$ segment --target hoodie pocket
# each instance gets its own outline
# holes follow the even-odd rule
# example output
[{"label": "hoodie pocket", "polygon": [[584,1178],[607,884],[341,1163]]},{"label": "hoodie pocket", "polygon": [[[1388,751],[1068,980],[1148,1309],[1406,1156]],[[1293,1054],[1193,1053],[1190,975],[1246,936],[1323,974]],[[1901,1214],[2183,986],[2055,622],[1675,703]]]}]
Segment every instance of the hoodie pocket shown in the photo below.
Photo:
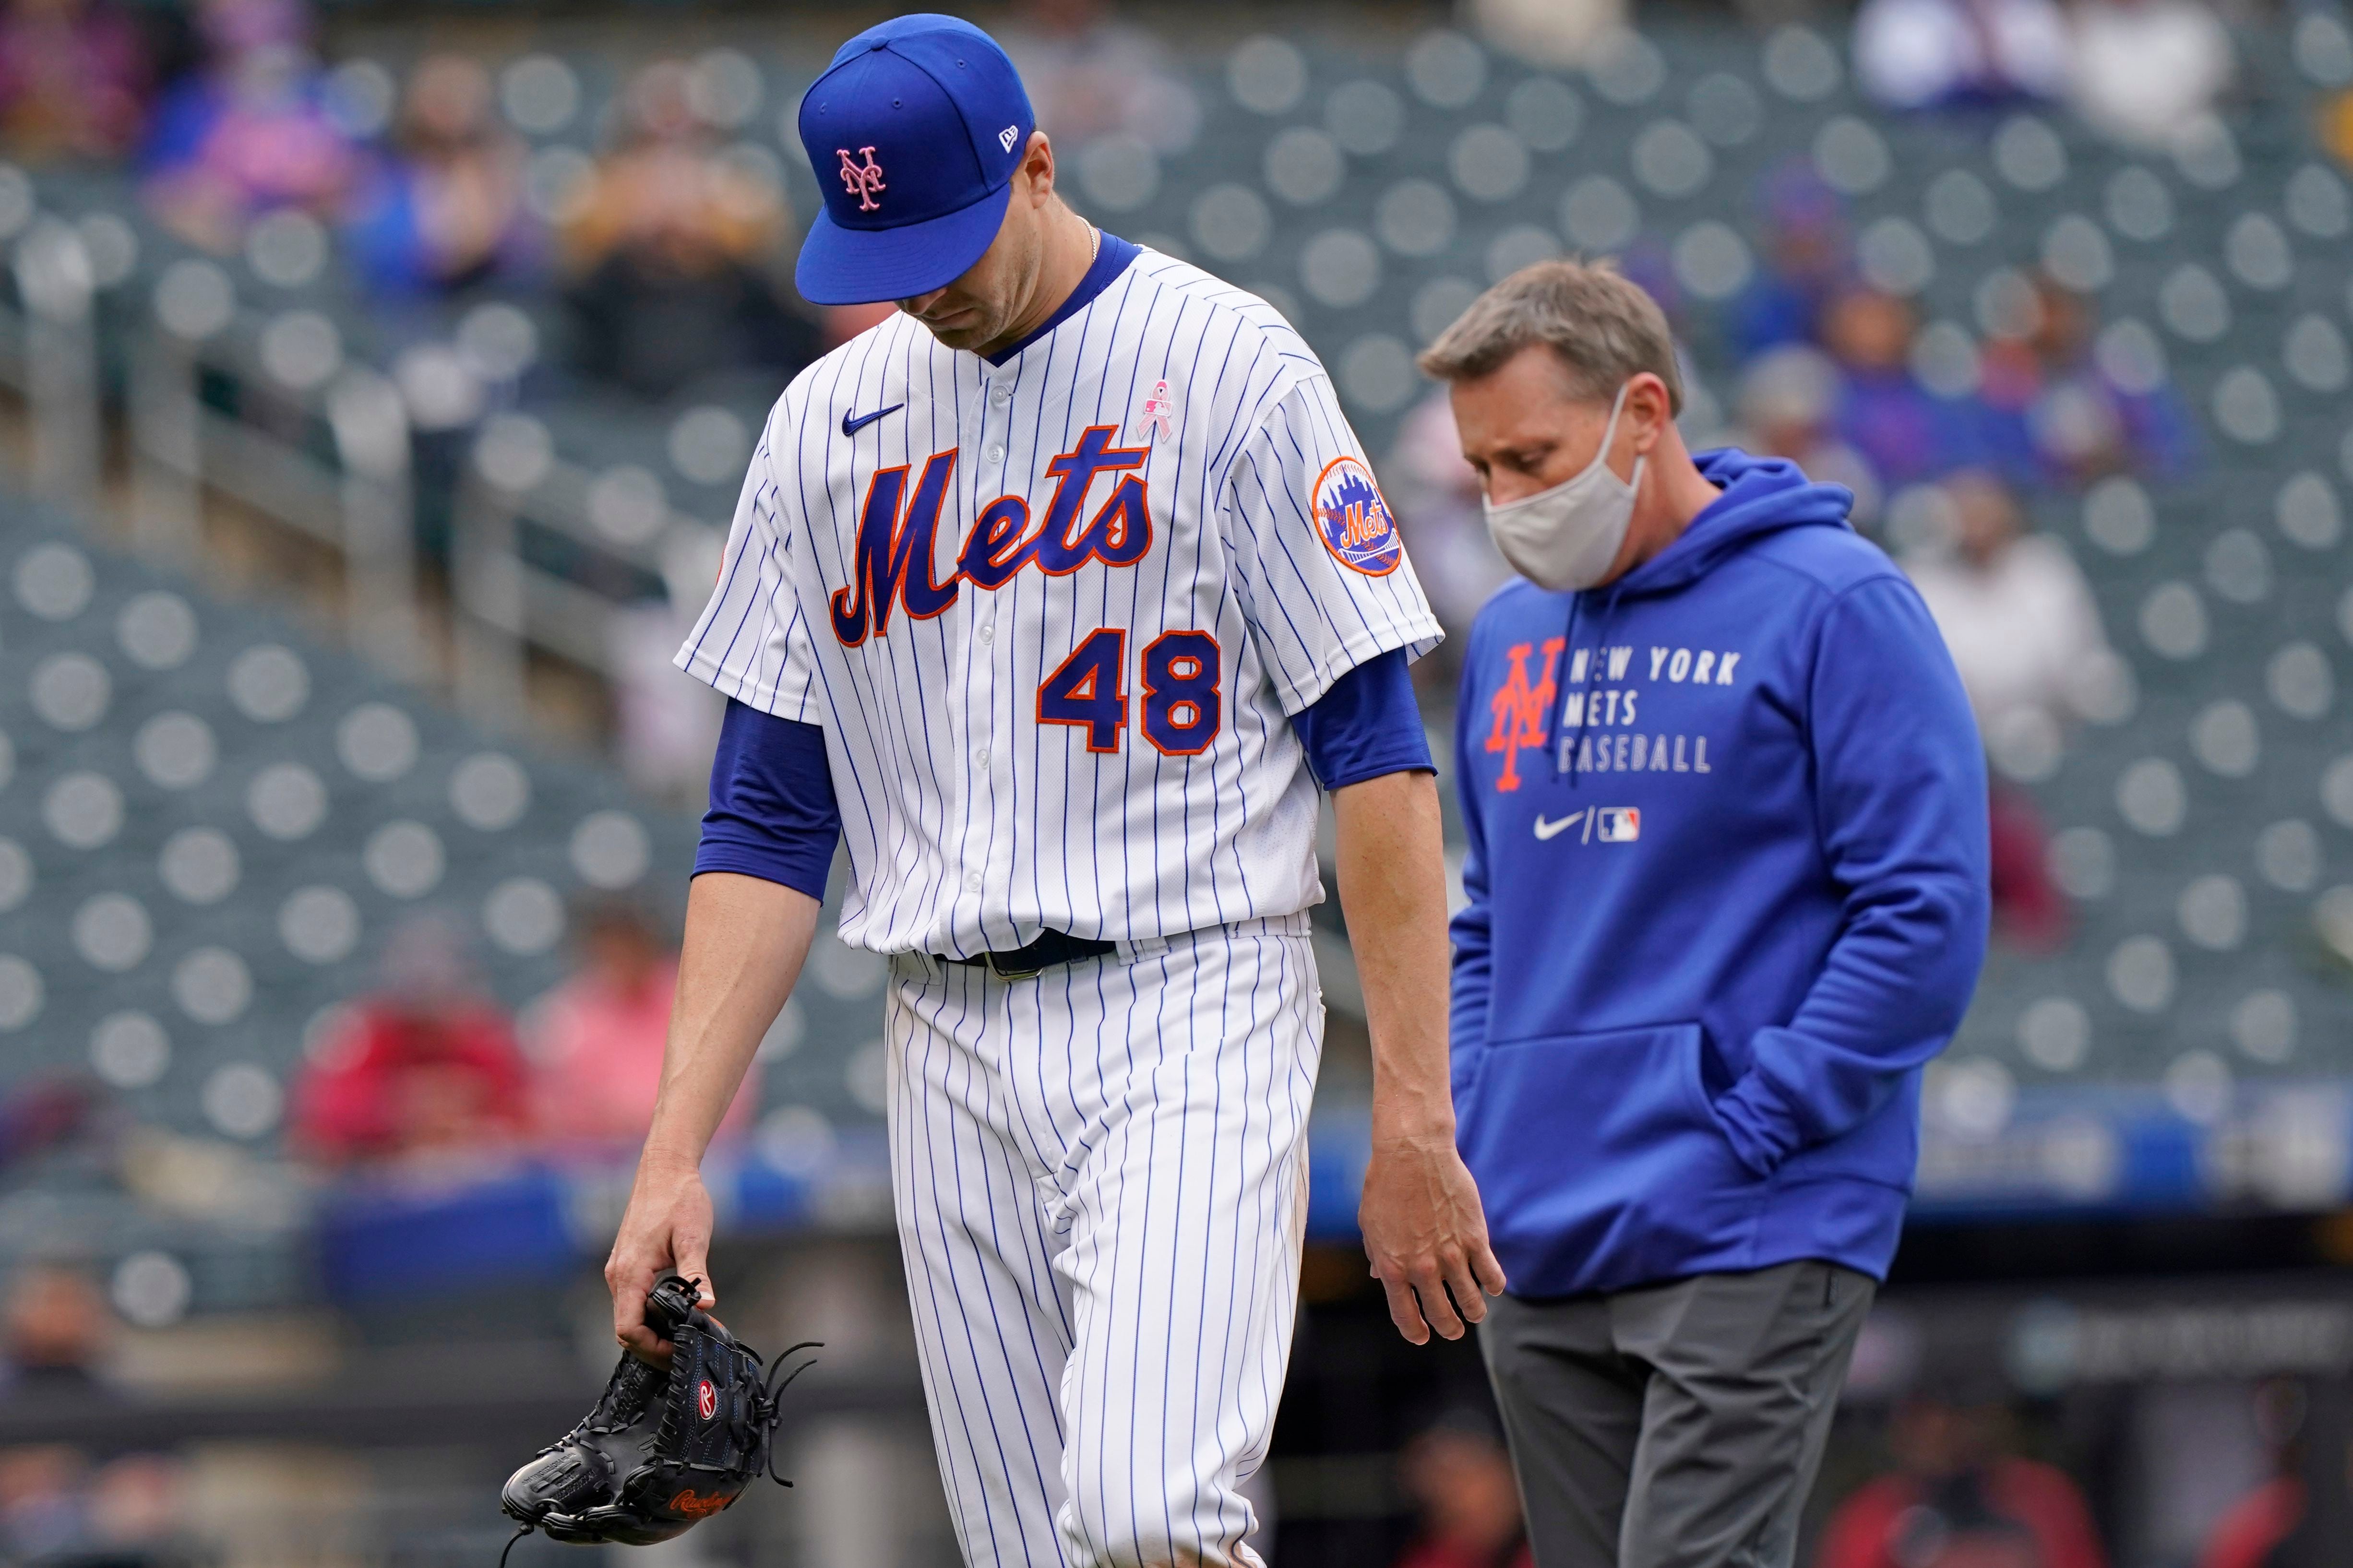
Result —
[{"label": "hoodie pocket", "polygon": [[1461,1149],[1477,1181],[1505,1272],[1540,1289],[1604,1288],[1720,1265],[1747,1245],[1762,1186],[1741,1166],[1710,1110],[1702,1076],[1703,1033],[1697,1023],[1544,1037],[1492,1045],[1476,1066],[1476,1079],[1459,1113]]}]

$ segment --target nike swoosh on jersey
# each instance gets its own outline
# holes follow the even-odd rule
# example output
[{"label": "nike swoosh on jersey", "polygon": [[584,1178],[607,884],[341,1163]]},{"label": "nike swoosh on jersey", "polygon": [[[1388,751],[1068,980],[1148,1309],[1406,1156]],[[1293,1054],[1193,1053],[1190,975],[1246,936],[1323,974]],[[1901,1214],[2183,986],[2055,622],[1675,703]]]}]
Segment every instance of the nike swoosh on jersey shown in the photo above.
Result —
[{"label": "nike swoosh on jersey", "polygon": [[841,432],[846,437],[853,436],[860,428],[904,407],[903,402],[860,416],[854,416],[846,409],[841,419]]},{"label": "nike swoosh on jersey", "polygon": [[1540,841],[1547,841],[1578,823],[1586,814],[1581,810],[1556,821],[1547,821],[1539,813],[1533,825],[1535,837]]}]

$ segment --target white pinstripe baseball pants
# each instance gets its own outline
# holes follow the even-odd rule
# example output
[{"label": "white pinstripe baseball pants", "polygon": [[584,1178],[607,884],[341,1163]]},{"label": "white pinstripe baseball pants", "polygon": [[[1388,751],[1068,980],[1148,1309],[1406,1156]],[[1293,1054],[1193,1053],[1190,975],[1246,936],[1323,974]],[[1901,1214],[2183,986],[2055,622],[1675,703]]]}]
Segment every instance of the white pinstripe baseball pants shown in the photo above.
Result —
[{"label": "white pinstripe baseball pants", "polygon": [[915,955],[894,959],[885,1014],[891,1062],[889,1120],[896,1205],[934,1435],[960,1545],[969,1564],[1148,1568],[1261,1563],[1244,1539],[1257,1521],[1237,1486],[1262,1462],[1284,1376],[1295,1310],[1306,1195],[1306,1123],[1320,1048],[1323,1013],[1305,915],[1210,929],[1016,981]]}]

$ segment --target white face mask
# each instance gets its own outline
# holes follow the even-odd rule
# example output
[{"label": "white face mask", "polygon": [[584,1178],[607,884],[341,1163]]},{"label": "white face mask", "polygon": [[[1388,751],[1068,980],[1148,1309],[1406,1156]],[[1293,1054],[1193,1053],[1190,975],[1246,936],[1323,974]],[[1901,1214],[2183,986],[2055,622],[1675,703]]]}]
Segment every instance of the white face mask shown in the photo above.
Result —
[{"label": "white face mask", "polygon": [[1608,458],[1630,384],[1619,390],[1599,447],[1588,467],[1555,487],[1499,507],[1485,503],[1485,522],[1498,552],[1512,567],[1535,584],[1550,591],[1583,590],[1600,582],[1616,560],[1625,541],[1647,458],[1638,455],[1630,479],[1620,480],[1609,467]]}]

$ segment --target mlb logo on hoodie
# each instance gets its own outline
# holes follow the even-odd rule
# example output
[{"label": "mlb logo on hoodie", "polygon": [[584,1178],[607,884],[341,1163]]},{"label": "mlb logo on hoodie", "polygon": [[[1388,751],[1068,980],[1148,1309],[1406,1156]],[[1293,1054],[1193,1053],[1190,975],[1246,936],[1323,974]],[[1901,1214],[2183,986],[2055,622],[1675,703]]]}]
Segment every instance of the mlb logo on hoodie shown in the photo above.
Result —
[{"label": "mlb logo on hoodie", "polygon": [[1636,841],[1640,837],[1641,816],[1639,808],[1630,806],[1596,808],[1597,838],[1603,843],[1620,843]]}]

